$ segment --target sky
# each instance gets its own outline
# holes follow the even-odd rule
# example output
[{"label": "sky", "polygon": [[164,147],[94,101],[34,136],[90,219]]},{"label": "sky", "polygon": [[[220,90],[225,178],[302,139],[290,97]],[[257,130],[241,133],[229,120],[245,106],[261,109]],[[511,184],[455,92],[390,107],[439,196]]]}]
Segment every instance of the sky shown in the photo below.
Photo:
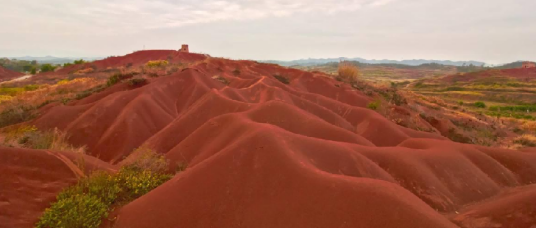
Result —
[{"label": "sky", "polygon": [[84,57],[100,57],[123,55],[142,49],[179,49],[182,43],[191,45],[189,51],[236,59],[277,60],[290,60],[308,58],[360,57],[368,59],[407,59],[474,60],[494,64],[525,60],[536,61],[536,0],[294,0],[84,0],[0,0],[0,57],[33,56]]}]

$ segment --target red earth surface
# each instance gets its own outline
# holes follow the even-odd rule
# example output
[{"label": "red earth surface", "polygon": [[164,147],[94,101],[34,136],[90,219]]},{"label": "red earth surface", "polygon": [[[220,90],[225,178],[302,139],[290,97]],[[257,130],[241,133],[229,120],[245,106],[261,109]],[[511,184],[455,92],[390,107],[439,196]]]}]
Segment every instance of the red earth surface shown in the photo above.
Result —
[{"label": "red earth surface", "polygon": [[[418,131],[399,126],[365,106],[374,99],[321,73],[313,73],[250,61],[234,61],[172,51],[146,51],[94,63],[103,67],[118,67],[128,63],[138,64],[170,55],[172,62],[199,61],[196,65],[168,76],[150,79],[148,84],[135,88],[126,87],[123,82],[81,100],[43,107],[41,115],[31,122],[40,129],[57,128],[69,132],[71,144],[88,146],[88,155],[84,156],[89,171],[77,171],[72,165],[75,157],[67,153],[6,148],[0,148],[0,226],[32,226],[61,189],[76,182],[77,177],[96,169],[114,170],[135,148],[146,145],[164,155],[174,164],[187,163],[187,169],[156,189],[119,209],[112,225],[116,227],[457,227],[536,227],[536,153],[534,149],[518,151],[455,143],[437,134]],[[288,84],[279,81],[275,76],[287,78]]]},{"label": "red earth surface", "polygon": [[0,82],[5,81],[6,81],[25,75],[22,73],[18,72],[7,69],[1,66],[0,67]]}]

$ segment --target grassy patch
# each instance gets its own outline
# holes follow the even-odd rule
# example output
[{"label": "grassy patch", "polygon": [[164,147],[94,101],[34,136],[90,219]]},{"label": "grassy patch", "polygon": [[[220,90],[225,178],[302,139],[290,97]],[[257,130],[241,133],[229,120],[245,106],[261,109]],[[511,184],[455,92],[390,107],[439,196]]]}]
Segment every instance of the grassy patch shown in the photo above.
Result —
[{"label": "grassy patch", "polygon": [[119,73],[115,73],[117,74],[112,75],[108,80],[106,84],[108,87],[112,86],[121,81],[125,79],[132,78],[137,73],[129,73],[125,74]]},{"label": "grassy patch", "polygon": [[151,68],[152,67],[163,67],[168,65],[170,63],[166,60],[153,60],[155,61],[150,61],[146,63],[146,66]]},{"label": "grassy patch", "polygon": [[53,203],[51,207],[47,209],[36,225],[38,227],[98,227],[101,223],[103,218],[107,217],[109,212],[113,206],[123,205],[137,198],[138,198],[171,179],[172,175],[162,172],[163,170],[155,171],[146,168],[160,168],[167,165],[167,161],[162,156],[158,156],[155,152],[144,148],[144,152],[143,162],[135,161],[137,162],[122,167],[119,172],[115,174],[111,174],[104,172],[96,172],[88,177],[81,180],[76,185],[66,189],[59,194],[57,198],[57,202]]},{"label": "grassy patch", "polygon": [[376,110],[381,106],[381,102],[378,100],[371,102],[367,104],[367,108],[371,109],[372,110]]},{"label": "grassy patch", "polygon": [[25,125],[7,130],[6,138],[4,140],[4,144],[7,145],[18,144],[26,148],[37,149],[46,149],[62,151],[76,152],[81,153],[85,153],[85,147],[75,147],[68,143],[68,135],[64,132],[57,129],[52,130],[42,131],[38,130],[35,126],[23,126]]},{"label": "grassy patch", "polygon": [[531,147],[536,147],[536,136],[530,135],[522,135],[514,140],[514,143],[520,144],[524,146]]},{"label": "grassy patch", "polygon": [[17,105],[15,106],[11,106],[0,112],[0,128],[20,123],[28,121],[32,119],[36,116],[34,107],[22,105]]},{"label": "grassy patch", "polygon": [[88,90],[84,90],[84,91],[77,93],[75,99],[79,100],[89,96],[95,93],[97,93],[103,91],[106,87],[103,85],[99,85],[99,86],[92,88]]}]

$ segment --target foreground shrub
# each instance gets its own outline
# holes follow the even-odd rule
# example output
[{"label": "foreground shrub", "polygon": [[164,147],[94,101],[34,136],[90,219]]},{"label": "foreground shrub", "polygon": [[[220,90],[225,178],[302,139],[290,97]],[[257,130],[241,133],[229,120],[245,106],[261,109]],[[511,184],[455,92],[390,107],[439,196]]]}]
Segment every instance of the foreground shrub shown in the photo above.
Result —
[{"label": "foreground shrub", "polygon": [[341,80],[347,82],[356,82],[359,78],[360,72],[357,66],[355,66],[350,63],[346,62],[341,62],[338,67],[338,75]]},{"label": "foreground shrub", "polygon": [[51,228],[69,227],[74,228],[97,228],[101,223],[102,219],[108,215],[108,206],[101,201],[100,201],[98,197],[90,195],[75,195],[64,199],[60,199],[48,209],[46,209],[36,226],[40,228],[44,227]]},{"label": "foreground shrub", "polygon": [[102,219],[108,216],[108,212],[115,206],[126,204],[144,195],[172,178],[172,174],[165,173],[168,163],[164,158],[148,148],[142,148],[133,152],[142,155],[132,163],[122,167],[118,173],[112,174],[102,171],[94,173],[88,177],[81,180],[74,186],[67,188],[58,195],[57,200],[51,207],[47,209],[37,224],[38,227],[98,227],[101,223]]}]

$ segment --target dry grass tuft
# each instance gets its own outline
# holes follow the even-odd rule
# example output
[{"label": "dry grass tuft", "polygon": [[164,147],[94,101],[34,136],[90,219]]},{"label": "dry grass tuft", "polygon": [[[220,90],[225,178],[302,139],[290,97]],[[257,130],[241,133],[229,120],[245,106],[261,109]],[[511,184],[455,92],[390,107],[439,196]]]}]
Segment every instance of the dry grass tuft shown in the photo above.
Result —
[{"label": "dry grass tuft", "polygon": [[338,67],[338,74],[341,80],[347,82],[355,82],[359,79],[360,73],[360,72],[357,66],[350,64],[352,63],[345,62],[341,62]]}]

